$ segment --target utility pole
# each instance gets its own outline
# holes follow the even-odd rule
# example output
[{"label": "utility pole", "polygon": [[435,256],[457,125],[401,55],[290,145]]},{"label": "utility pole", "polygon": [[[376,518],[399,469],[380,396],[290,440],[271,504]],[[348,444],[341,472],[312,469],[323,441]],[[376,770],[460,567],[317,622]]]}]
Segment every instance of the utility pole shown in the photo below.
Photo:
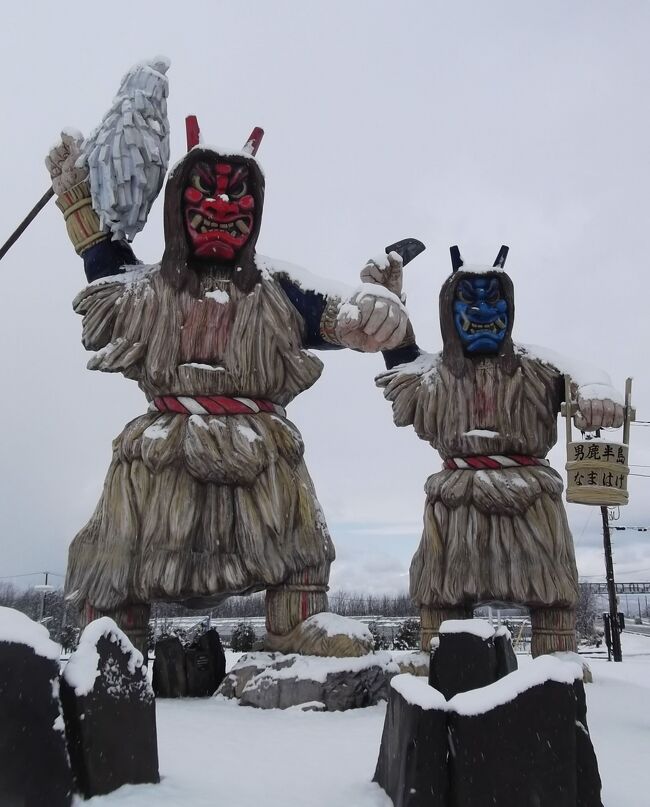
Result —
[{"label": "utility pole", "polygon": [[620,634],[620,628],[615,581],[608,512],[607,506],[600,507],[602,517],[606,575],[609,603],[609,616],[613,658],[615,662],[622,662],[622,656]]},{"label": "utility pole", "polygon": [[37,585],[33,588],[41,592],[40,612],[39,619],[39,623],[42,623],[43,619],[44,619],[45,603],[46,594],[55,587],[48,585],[49,571],[42,572],[45,576],[45,585]]}]

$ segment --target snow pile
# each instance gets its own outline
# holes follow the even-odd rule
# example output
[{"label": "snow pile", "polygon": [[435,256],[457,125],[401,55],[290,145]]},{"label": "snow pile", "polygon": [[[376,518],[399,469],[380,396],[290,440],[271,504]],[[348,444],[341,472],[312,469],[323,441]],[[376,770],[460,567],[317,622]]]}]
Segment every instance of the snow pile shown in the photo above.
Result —
[{"label": "snow pile", "polygon": [[[269,665],[268,669],[264,669],[249,680],[243,690],[248,691],[258,688],[262,680],[277,680],[286,679],[309,680],[324,684],[328,675],[347,672],[355,673],[371,667],[379,666],[388,674],[400,674],[400,667],[390,651],[380,651],[363,656],[341,658],[329,656],[325,657],[307,656],[296,654],[289,654],[279,657],[273,654],[263,653],[250,654],[243,660],[244,664],[249,661],[255,666]],[[270,667],[278,662],[281,657],[283,666]]]},{"label": "snow pile", "polygon": [[481,619],[458,619],[456,620],[444,620],[440,626],[439,631],[440,635],[456,634],[460,634],[464,633],[473,635],[485,640],[493,638],[494,634],[494,629],[489,623]]},{"label": "snow pile", "polygon": [[324,631],[329,636],[344,635],[358,639],[372,641],[372,634],[366,625],[356,620],[351,619],[329,612],[322,612],[312,616],[305,620],[305,624],[309,623]]},{"label": "snow pile", "polygon": [[131,674],[135,673],[136,669],[141,669],[143,664],[143,656],[131,643],[127,637],[110,617],[101,617],[88,625],[82,633],[77,650],[71,656],[63,672],[64,680],[74,689],[76,696],[83,696],[89,694],[93,689],[95,680],[100,675],[99,666],[100,658],[96,648],[97,642],[103,637],[108,637],[112,642],[116,643],[125,654],[129,656],[128,669]]},{"label": "snow pile", "polygon": [[31,648],[37,656],[58,661],[61,650],[60,646],[51,640],[47,629],[42,625],[32,620],[24,614],[14,609],[6,607],[0,607],[0,642],[21,644]]},{"label": "snow pile", "polygon": [[582,666],[571,661],[565,661],[549,656],[539,656],[530,663],[487,686],[459,694],[450,699],[447,705],[448,710],[464,716],[483,714],[509,702],[527,690],[550,681],[572,685],[575,680],[582,680],[583,674]]},{"label": "snow pile", "polygon": [[582,680],[583,674],[582,664],[571,659],[565,660],[550,656],[540,656],[521,668],[486,686],[458,694],[447,701],[439,691],[429,685],[426,678],[405,674],[397,676],[391,680],[391,686],[411,704],[419,706],[424,709],[437,709],[466,716],[483,714],[512,701],[525,691],[550,681],[571,685],[577,680]]},{"label": "snow pile", "polygon": [[446,711],[447,703],[443,695],[437,690],[428,684],[427,678],[421,677],[417,677],[407,673],[395,676],[391,681],[391,687],[397,691],[409,704],[416,705],[425,710],[430,710],[434,709]]},{"label": "snow pile", "polygon": [[484,429],[472,429],[472,430],[464,432],[464,436],[470,437],[474,437],[495,438],[501,435],[497,432],[492,430]]}]

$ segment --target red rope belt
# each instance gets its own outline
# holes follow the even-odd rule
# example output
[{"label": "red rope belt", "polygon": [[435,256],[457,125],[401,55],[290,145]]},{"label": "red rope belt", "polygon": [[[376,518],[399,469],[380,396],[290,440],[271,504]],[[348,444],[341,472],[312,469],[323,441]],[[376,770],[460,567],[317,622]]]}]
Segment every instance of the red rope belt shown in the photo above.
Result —
[{"label": "red rope belt", "polygon": [[484,470],[532,466],[548,466],[549,462],[547,459],[523,455],[479,455],[475,456],[449,458],[444,461],[443,468],[454,470]]},{"label": "red rope belt", "polygon": [[286,412],[283,407],[268,400],[239,397],[215,396],[165,396],[154,398],[150,407],[162,412],[189,415],[193,414],[204,415],[210,414],[217,415],[272,413],[286,417]]}]

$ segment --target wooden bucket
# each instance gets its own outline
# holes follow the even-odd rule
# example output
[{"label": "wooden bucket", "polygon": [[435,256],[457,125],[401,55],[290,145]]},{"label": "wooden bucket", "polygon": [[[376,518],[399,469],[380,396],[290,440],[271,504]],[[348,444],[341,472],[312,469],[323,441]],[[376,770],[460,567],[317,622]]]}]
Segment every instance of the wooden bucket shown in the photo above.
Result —
[{"label": "wooden bucket", "polygon": [[[630,401],[631,389],[631,379],[627,379],[626,388],[626,396],[624,434],[624,443],[618,443],[598,438],[594,439],[573,441],[571,419],[576,410],[576,405],[565,406],[567,445],[567,479],[566,498],[567,502],[601,506],[609,506],[624,505],[628,503],[627,479],[629,474],[628,455],[629,426],[631,411]],[[565,375],[565,401],[571,401],[570,378]]]}]

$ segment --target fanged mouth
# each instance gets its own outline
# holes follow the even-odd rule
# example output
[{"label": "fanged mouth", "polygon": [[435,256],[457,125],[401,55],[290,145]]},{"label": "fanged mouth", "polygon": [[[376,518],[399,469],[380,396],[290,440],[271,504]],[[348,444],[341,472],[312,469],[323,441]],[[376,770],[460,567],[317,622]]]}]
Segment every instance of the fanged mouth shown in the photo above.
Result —
[{"label": "fanged mouth", "polygon": [[463,315],[462,326],[463,331],[471,335],[481,333],[496,334],[502,331],[506,328],[506,322],[501,318],[489,323],[477,323],[473,322]]},{"label": "fanged mouth", "polygon": [[189,224],[194,231],[201,234],[210,233],[225,233],[234,238],[239,238],[250,234],[250,227],[244,218],[239,218],[226,222],[218,222],[212,219],[205,217],[201,213],[195,212],[189,216]]}]

